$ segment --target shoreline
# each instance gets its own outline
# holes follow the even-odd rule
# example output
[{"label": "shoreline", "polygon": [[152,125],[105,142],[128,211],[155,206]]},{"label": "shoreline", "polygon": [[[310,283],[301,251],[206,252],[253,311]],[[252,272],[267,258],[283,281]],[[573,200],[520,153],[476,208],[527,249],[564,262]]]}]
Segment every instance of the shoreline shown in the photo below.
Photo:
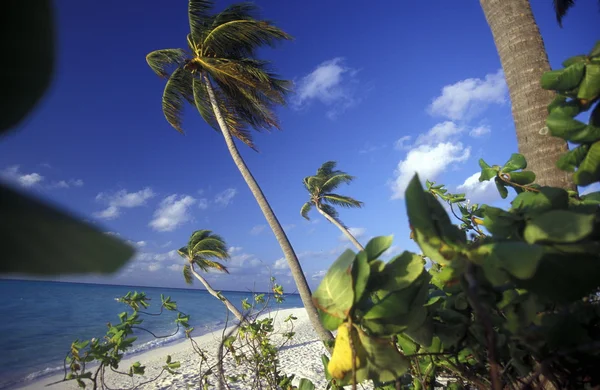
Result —
[{"label": "shoreline", "polygon": [[[198,388],[200,377],[199,367],[201,359],[194,351],[188,338],[124,357],[119,367],[119,371],[127,371],[132,363],[138,361],[147,368],[143,376],[134,376],[134,383],[129,376],[116,374],[106,370],[106,384],[112,388],[125,389],[154,378],[160,373],[168,354],[175,361],[181,362],[181,367],[176,370],[179,374],[173,375],[165,373],[153,382],[137,387],[139,389],[179,389]],[[294,337],[279,350],[280,369],[288,375],[295,374],[294,385],[302,378],[307,378],[314,382],[316,388],[324,388],[326,384],[321,355],[327,351],[312,328],[304,308],[287,309],[266,311],[259,319],[272,316],[275,331],[270,341],[277,347],[283,342],[282,334],[291,330],[288,323],[283,322],[291,314],[298,318],[293,323]],[[11,386],[12,389],[31,390],[47,389],[51,390],[66,389],[78,389],[76,381],[60,382],[65,375],[61,372]],[[223,334],[231,330],[234,326],[229,326],[224,330],[224,328],[193,337],[199,348],[206,352],[208,365],[204,362],[202,372],[217,362],[217,350]],[[238,367],[231,356],[226,356],[222,362],[226,375],[247,375],[251,373],[247,367]],[[230,384],[231,389],[250,389],[252,384],[241,382]],[[217,388],[218,380],[216,373],[210,376],[211,388]]]}]

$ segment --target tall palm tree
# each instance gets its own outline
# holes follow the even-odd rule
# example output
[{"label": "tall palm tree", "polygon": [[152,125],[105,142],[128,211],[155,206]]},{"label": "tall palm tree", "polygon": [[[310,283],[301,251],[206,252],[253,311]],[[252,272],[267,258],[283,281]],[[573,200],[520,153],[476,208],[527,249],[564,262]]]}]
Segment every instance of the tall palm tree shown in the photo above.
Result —
[{"label": "tall palm tree", "polygon": [[193,281],[192,276],[196,277],[204,286],[209,293],[224,303],[227,308],[231,311],[240,322],[244,322],[244,317],[240,311],[224,296],[213,289],[205,278],[199,274],[195,267],[205,272],[212,269],[224,272],[229,273],[226,267],[219,262],[212,259],[224,260],[228,260],[229,256],[226,244],[222,238],[208,230],[198,230],[193,232],[188,242],[187,246],[180,248],[178,252],[187,262],[184,266],[183,271],[184,279],[187,284],[192,284]]},{"label": "tall palm tree", "polygon": [[313,207],[330,222],[340,229],[343,233],[355,246],[359,251],[365,249],[350,232],[340,219],[337,211],[334,206],[350,208],[359,208],[363,206],[363,203],[353,198],[333,193],[333,191],[343,183],[350,183],[354,177],[340,170],[335,170],[337,163],[334,161],[327,161],[317,171],[317,175],[305,177],[303,181],[304,185],[310,196],[310,200],[303,205],[301,209],[301,215],[308,220],[308,213]]},{"label": "tall palm tree", "polygon": [[273,109],[277,105],[283,105],[290,86],[290,82],[278,78],[269,68],[269,62],[255,58],[257,49],[265,45],[272,46],[280,40],[292,39],[289,35],[269,22],[257,19],[255,5],[246,3],[231,5],[218,14],[211,14],[212,0],[190,0],[188,10],[190,32],[187,36],[187,49],[165,49],[150,52],[146,58],[149,65],[159,76],[168,77],[162,100],[163,111],[168,122],[181,133],[182,110],[186,101],[195,106],[205,121],[222,134],[231,156],[255,198],[284,253],[302,300],[312,324],[323,341],[332,341],[332,335],[320,323],[317,310],[311,298],[311,292],[298,259],[282,227],[258,184],[238,151],[234,138],[254,149],[250,129],[267,130],[280,127]]},{"label": "tall palm tree", "polygon": [[551,136],[546,129],[545,122],[548,114],[547,107],[554,97],[554,92],[542,89],[539,81],[543,73],[551,70],[543,41],[528,0],[479,0],[491,30],[504,72],[509,91],[512,107],[512,113],[515,124],[519,152],[527,158],[528,168],[535,172],[538,184],[559,187],[571,190],[577,190],[570,175],[556,166],[557,159],[569,149],[566,141]]}]

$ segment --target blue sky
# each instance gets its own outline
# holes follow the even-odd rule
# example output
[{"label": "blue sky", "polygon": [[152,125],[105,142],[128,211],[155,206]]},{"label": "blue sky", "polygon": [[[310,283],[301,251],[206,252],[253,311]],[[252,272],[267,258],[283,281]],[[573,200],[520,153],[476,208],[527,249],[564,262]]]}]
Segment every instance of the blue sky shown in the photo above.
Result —
[{"label": "blue sky", "polygon": [[[338,191],[366,202],[363,210],[341,210],[341,218],[364,244],[372,236],[394,234],[394,245],[388,257],[405,249],[416,250],[410,239],[402,191],[416,170],[425,178],[445,183],[452,190],[465,190],[473,201],[498,201],[493,189],[477,184],[478,159],[483,156],[488,162],[503,163],[517,147],[507,92],[493,40],[478,1],[374,2],[366,8],[339,1],[303,2],[259,0],[263,17],[273,20],[296,39],[273,50],[263,50],[260,55],[273,61],[281,76],[295,81],[296,91],[288,106],[279,110],[283,131],[254,135],[260,154],[241,146],[242,153],[288,234],[313,288],[329,265],[349,244],[335,227],[313,212],[308,223],[298,213],[307,196],[301,182],[327,160],[337,160],[340,168],[358,177],[355,182]],[[160,101],[165,81],[155,76],[145,62],[145,55],[154,49],[184,47],[187,30],[187,1],[177,0],[165,5],[156,1],[103,2],[102,8],[91,2],[55,1],[58,24],[58,71],[47,97],[19,131],[0,142],[0,172],[4,180],[66,208],[103,229],[133,242],[139,248],[136,258],[114,277],[65,277],[60,279],[124,284],[185,287],[180,269],[183,262],[173,251],[186,243],[192,230],[209,229],[224,237],[231,249],[230,275],[209,274],[209,279],[217,289],[264,289],[271,271],[290,293],[294,288],[279,247],[233,162],[220,135],[204,123],[192,107],[188,107],[184,121],[185,137],[170,127],[162,115]],[[553,67],[569,56],[589,51],[597,37],[589,32],[598,19],[596,2],[579,2],[566,17],[563,30],[557,26],[550,1],[531,1]],[[217,1],[216,10],[231,2]]]}]

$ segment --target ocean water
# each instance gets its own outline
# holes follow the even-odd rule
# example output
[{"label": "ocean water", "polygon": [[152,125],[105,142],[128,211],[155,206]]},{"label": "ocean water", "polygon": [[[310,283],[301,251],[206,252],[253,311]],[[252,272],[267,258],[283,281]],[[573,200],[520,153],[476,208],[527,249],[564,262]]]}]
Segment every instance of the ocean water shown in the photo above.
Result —
[{"label": "ocean water", "polygon": [[[193,335],[198,336],[224,327],[227,312],[223,304],[203,290],[179,289],[35,281],[0,280],[0,389],[8,389],[43,376],[55,374],[63,370],[63,361],[74,339],[82,340],[101,337],[107,332],[107,322],[119,323],[118,314],[129,310],[128,306],[114,300],[130,291],[144,292],[151,299],[150,306],[146,311],[154,313],[159,311],[161,293],[178,303],[178,310],[190,315],[190,324],[195,328]],[[174,321],[176,313],[166,311],[160,316],[140,316],[144,321],[142,326],[161,336],[174,334],[176,327]],[[170,343],[184,341],[183,331],[164,339],[155,339],[147,333],[141,331],[135,334],[138,338],[134,345],[133,353],[138,353]],[[251,302],[252,294],[244,292],[222,292],[235,305],[241,309],[241,299],[248,298]],[[286,295],[284,303],[271,305],[283,309],[303,306],[298,295]]]}]

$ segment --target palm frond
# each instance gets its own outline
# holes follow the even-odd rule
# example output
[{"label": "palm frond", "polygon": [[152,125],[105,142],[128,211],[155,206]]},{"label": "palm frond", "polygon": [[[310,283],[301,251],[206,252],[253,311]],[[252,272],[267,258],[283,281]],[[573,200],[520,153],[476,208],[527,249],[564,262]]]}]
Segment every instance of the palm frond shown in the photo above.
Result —
[{"label": "palm frond", "polygon": [[211,257],[215,257],[221,259],[226,259],[230,257],[227,251],[227,246],[224,239],[208,230],[198,230],[193,232],[188,243],[187,249],[189,254],[195,258],[198,257],[204,258]]},{"label": "palm frond", "polygon": [[340,185],[344,183],[349,184],[356,178],[344,172],[340,172],[329,177],[327,179],[321,187],[322,192],[329,192],[335,189]]},{"label": "palm frond", "polygon": [[198,265],[198,267],[199,267],[206,272],[212,269],[219,270],[217,271],[228,273],[229,275],[229,272],[226,266],[218,262],[199,257],[199,258],[194,259],[194,264]]},{"label": "palm frond", "polygon": [[203,229],[202,229],[194,231],[190,236],[190,238],[188,241],[188,246],[187,246],[190,253],[193,253],[193,247],[199,242],[210,236],[212,232],[209,230]]},{"label": "palm frond", "polygon": [[190,264],[185,264],[183,268],[183,273],[184,279],[186,284],[190,285],[193,284],[193,277],[192,273],[191,266]]},{"label": "palm frond", "polygon": [[206,36],[202,44],[204,56],[213,55],[219,57],[241,57],[254,56],[257,49],[263,46],[274,46],[279,40],[291,40],[292,37],[268,21],[246,18],[242,19],[230,20],[213,27]]},{"label": "palm frond", "polygon": [[337,162],[335,161],[328,161],[324,163],[323,163],[321,167],[317,170],[317,176],[330,176],[334,170],[335,166],[336,168]]},{"label": "palm frond", "polygon": [[213,1],[209,0],[189,0],[188,7],[188,15],[191,34],[191,37],[194,43],[199,43],[203,41],[206,33],[213,22],[213,17],[210,13],[213,7]]},{"label": "palm frond", "polygon": [[324,201],[333,205],[348,208],[358,208],[363,207],[364,203],[350,197],[331,193],[326,193],[321,196]]},{"label": "palm frond", "polygon": [[184,132],[181,126],[184,105],[185,101],[193,102],[192,79],[192,75],[182,67],[178,67],[173,73],[166,84],[163,95],[162,102],[163,113],[168,122],[177,130],[182,133]]},{"label": "palm frond", "polygon": [[339,218],[339,214],[335,208],[329,205],[325,204],[320,204],[322,205],[319,205],[320,210],[324,212],[343,226],[346,227],[343,223]]},{"label": "palm frond", "polygon": [[236,20],[251,19],[259,19],[258,11],[258,7],[254,3],[248,2],[239,3],[233,4],[227,7],[222,11],[215,15],[213,22],[212,27],[215,27],[228,22]]},{"label": "palm frond", "polygon": [[176,251],[182,257],[186,259],[189,259],[189,255],[188,248],[187,246],[185,247],[183,247]]},{"label": "palm frond", "polygon": [[558,24],[562,27],[562,20],[566,14],[569,9],[575,5],[575,1],[573,0],[553,0],[553,3],[556,16]]},{"label": "palm frond", "polygon": [[318,176],[308,176],[303,179],[304,186],[311,194],[312,195],[317,196],[320,192],[320,188],[323,183],[323,178]]},{"label": "palm frond", "polygon": [[167,77],[169,73],[169,68],[178,67],[184,65],[187,57],[185,51],[182,49],[162,49],[160,50],[152,51],[146,56],[146,60],[151,69],[158,75],[162,77]]},{"label": "palm frond", "polygon": [[308,220],[310,219],[308,216],[308,214],[312,208],[313,205],[312,202],[306,202],[302,207],[300,212],[302,216],[303,217]]}]

